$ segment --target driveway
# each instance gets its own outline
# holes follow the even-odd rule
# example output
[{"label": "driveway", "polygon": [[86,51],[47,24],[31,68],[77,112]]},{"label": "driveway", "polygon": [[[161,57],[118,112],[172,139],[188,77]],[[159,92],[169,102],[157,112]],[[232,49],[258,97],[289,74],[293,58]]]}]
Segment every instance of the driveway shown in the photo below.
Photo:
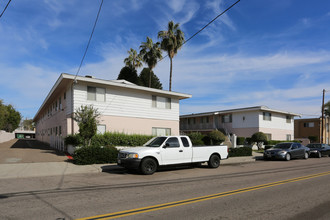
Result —
[{"label": "driveway", "polygon": [[0,143],[0,164],[23,163],[27,163],[50,162],[64,162],[68,159],[63,152],[60,152],[50,147],[46,144],[36,140],[32,139],[14,139],[8,142]]}]

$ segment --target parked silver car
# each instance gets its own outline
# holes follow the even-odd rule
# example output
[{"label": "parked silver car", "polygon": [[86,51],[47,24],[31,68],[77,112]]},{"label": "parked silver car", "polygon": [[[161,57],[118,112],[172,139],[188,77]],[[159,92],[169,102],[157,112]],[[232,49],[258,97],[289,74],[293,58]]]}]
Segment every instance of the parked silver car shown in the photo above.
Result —
[{"label": "parked silver car", "polygon": [[291,142],[287,142],[283,143],[280,143],[269,149],[265,150],[263,155],[264,159],[277,159],[286,160],[288,161],[293,158],[301,158],[308,159],[309,155],[310,149],[299,143]]}]

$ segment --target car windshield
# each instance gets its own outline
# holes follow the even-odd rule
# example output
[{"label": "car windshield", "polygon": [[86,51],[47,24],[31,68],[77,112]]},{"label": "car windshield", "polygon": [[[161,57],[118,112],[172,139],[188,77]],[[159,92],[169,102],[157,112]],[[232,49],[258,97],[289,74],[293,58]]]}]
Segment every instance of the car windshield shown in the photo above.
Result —
[{"label": "car windshield", "polygon": [[281,143],[276,145],[272,148],[275,149],[289,149],[291,145],[291,143]]},{"label": "car windshield", "polygon": [[164,142],[167,138],[168,137],[156,137],[155,139],[151,140],[151,142],[146,144],[145,146],[150,147],[160,147]]},{"label": "car windshield", "polygon": [[321,148],[321,144],[308,144],[307,147],[310,148]]}]

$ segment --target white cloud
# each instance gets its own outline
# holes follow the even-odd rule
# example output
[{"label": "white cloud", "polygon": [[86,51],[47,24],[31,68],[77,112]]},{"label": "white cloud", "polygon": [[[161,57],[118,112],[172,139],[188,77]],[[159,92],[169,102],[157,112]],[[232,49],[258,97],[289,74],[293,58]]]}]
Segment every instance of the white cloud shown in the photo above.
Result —
[{"label": "white cloud", "polygon": [[184,6],[186,1],[184,0],[180,1],[176,0],[168,0],[170,1],[166,1],[166,4],[172,9],[174,13],[178,13],[178,12],[182,11],[182,10]]}]

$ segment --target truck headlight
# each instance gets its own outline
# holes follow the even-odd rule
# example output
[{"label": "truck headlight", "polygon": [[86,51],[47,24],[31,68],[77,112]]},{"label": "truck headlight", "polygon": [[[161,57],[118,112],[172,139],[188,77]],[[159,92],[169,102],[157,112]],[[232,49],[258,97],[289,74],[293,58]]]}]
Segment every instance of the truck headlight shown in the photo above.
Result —
[{"label": "truck headlight", "polygon": [[129,153],[127,156],[127,158],[138,158],[138,154],[136,153]]}]

